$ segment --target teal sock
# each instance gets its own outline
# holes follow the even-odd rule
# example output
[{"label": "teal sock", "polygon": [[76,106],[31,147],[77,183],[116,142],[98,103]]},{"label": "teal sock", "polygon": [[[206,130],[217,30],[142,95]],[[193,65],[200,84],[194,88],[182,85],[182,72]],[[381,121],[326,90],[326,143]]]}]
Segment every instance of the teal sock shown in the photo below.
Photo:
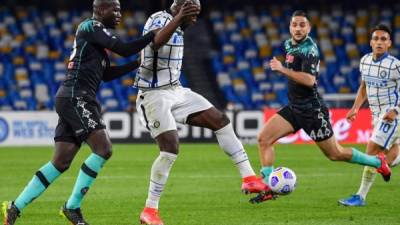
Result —
[{"label": "teal sock", "polygon": [[54,166],[51,162],[49,162],[46,164],[38,170],[32,179],[28,184],[23,191],[17,198],[14,202],[15,206],[21,211],[30,203],[35,199],[40,196],[53,181],[61,174]]},{"label": "teal sock", "polygon": [[84,196],[87,192],[97,176],[98,173],[105,163],[106,161],[105,159],[96,154],[92,153],[86,160],[83,164],[81,168],[77,179],[72,193],[66,204],[66,208],[71,209],[75,209],[80,208],[81,202]]},{"label": "teal sock", "polygon": [[273,166],[268,166],[270,167],[262,167],[261,171],[260,171],[263,178],[264,183],[269,184],[269,176],[272,172],[274,168]]},{"label": "teal sock", "polygon": [[357,150],[358,149],[352,148],[352,157],[350,161],[348,162],[359,164],[373,167],[378,168],[381,166],[381,161],[375,156],[368,155]]}]

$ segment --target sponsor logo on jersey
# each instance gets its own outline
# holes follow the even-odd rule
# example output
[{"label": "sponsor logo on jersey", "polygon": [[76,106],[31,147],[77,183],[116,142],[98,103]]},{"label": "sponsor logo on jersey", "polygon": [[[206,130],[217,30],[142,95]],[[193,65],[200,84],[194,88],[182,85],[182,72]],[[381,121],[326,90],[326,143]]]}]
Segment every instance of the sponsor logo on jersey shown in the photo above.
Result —
[{"label": "sponsor logo on jersey", "polygon": [[292,55],[288,54],[287,53],[285,62],[288,63],[293,63],[294,59],[294,56]]},{"label": "sponsor logo on jersey", "polygon": [[69,62],[67,68],[69,69],[73,69],[74,67],[74,62]]}]

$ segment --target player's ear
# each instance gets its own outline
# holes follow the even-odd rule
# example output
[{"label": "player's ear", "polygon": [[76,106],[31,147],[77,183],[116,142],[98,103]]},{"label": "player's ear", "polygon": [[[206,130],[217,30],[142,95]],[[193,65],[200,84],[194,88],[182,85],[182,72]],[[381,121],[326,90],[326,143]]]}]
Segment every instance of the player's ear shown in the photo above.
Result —
[{"label": "player's ear", "polygon": [[309,34],[311,31],[311,24],[308,20],[308,24],[307,22],[308,25],[307,32]]}]

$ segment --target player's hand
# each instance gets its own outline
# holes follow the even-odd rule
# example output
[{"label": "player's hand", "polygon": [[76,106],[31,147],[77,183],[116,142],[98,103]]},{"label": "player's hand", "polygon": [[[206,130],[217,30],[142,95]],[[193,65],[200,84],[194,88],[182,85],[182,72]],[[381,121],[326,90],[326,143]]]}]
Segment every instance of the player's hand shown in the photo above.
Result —
[{"label": "player's hand", "polygon": [[394,109],[389,110],[384,116],[383,119],[384,120],[388,122],[393,122],[396,118],[398,114],[396,110]]},{"label": "player's hand", "polygon": [[186,1],[182,6],[180,10],[176,16],[174,18],[180,22],[182,23],[186,17],[197,16],[200,12],[200,8],[198,5],[194,4],[190,1]]},{"label": "player's hand", "polygon": [[278,195],[271,192],[262,192],[258,194],[257,195],[257,196],[250,199],[249,202],[253,204],[256,204],[261,203],[265,201],[271,200],[275,200],[278,196]]},{"label": "player's hand", "polygon": [[274,58],[270,60],[269,65],[272,71],[276,71],[280,72],[283,68],[283,66],[281,62],[275,57],[272,57]]},{"label": "player's hand", "polygon": [[355,120],[356,116],[356,115],[358,112],[358,110],[352,108],[351,110],[347,112],[346,117],[347,121],[349,122],[353,122]]}]

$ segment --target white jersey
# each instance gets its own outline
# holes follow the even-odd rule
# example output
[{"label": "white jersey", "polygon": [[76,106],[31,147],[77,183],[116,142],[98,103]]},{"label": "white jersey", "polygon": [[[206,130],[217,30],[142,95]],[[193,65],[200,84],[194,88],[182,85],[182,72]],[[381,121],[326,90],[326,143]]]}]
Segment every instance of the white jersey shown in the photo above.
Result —
[{"label": "white jersey", "polygon": [[[184,42],[183,34],[185,33],[179,27],[166,44],[156,51],[152,50],[151,44],[146,47],[141,53],[141,65],[137,73],[135,81],[135,87],[146,89],[153,88],[157,88],[177,83],[180,76],[183,56]],[[160,11],[151,15],[144,26],[143,35],[153,30],[165,27],[174,17],[166,11]]]},{"label": "white jersey", "polygon": [[399,105],[400,101],[399,99],[400,65],[400,61],[396,58],[387,53],[379,59],[375,61],[373,58],[372,53],[369,53],[361,58],[360,65],[360,71],[362,76],[362,80],[365,81],[366,86],[366,90],[370,109],[372,113],[374,121],[381,117],[392,107]]}]

